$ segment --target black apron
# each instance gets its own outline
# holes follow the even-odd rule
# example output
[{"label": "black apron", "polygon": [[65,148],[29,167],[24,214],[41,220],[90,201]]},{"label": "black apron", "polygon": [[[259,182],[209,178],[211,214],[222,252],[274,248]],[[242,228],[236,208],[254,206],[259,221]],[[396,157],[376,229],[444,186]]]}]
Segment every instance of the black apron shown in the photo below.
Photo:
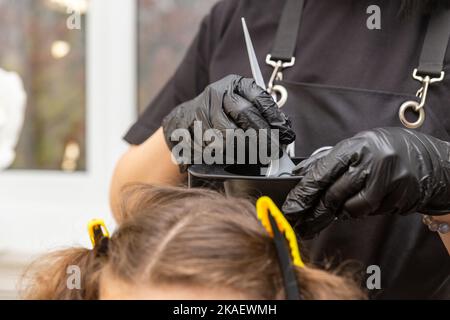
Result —
[{"label": "black apron", "polygon": [[[450,298],[450,258],[438,234],[430,232],[422,222],[422,215],[416,214],[407,216],[380,216],[368,217],[361,220],[338,221],[324,231],[315,239],[302,244],[304,249],[312,262],[321,265],[331,264],[335,266],[343,262],[356,262],[356,266],[365,273],[367,266],[376,265],[381,269],[381,289],[368,292],[372,298],[387,299],[428,298]],[[295,143],[295,157],[306,157],[319,148],[333,145],[362,131],[380,127],[403,127],[399,114],[399,108],[406,101],[420,102],[416,94],[406,95],[387,92],[283,81],[275,81],[274,85],[280,85],[287,89],[288,99],[282,110],[291,120],[297,136]],[[271,58],[275,62],[280,61],[289,63],[294,55],[298,26],[304,1],[296,0],[288,0],[283,13]],[[430,95],[425,103],[426,117],[422,126],[416,130],[450,142],[450,137],[446,129],[450,128],[449,105],[445,106],[437,103]],[[422,56],[431,57],[425,48]],[[417,118],[414,111],[409,116]]]}]

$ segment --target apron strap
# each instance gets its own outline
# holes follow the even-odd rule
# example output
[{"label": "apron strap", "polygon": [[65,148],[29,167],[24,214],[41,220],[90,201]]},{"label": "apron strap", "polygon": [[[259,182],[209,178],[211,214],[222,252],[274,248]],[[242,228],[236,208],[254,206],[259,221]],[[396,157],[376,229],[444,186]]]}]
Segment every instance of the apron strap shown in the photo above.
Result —
[{"label": "apron strap", "polygon": [[417,75],[427,75],[436,77],[440,77],[443,71],[446,52],[450,39],[450,9],[436,10],[432,13],[421,54],[419,66],[417,70]]},{"label": "apron strap", "polygon": [[[445,58],[447,49],[450,39],[450,9],[441,10],[437,9],[432,12],[428,26],[420,58],[419,65],[413,72],[413,78],[421,83],[421,87],[416,94],[420,99],[420,102],[414,101],[407,101],[400,107],[399,114],[400,120],[404,126],[410,129],[416,129],[421,127],[425,121],[425,112],[424,108],[426,105],[429,88],[432,84],[443,81],[445,76],[444,70]],[[407,119],[406,115],[408,110],[412,110],[418,114],[418,121],[412,122]]]},{"label": "apron strap", "polygon": [[290,62],[295,55],[298,35],[305,1],[303,0],[287,0],[285,4],[277,32],[274,45],[271,54],[271,59],[275,61]]},{"label": "apron strap", "polygon": [[295,52],[297,45],[298,36],[305,3],[305,0],[286,0],[278,28],[273,48],[271,53],[266,56],[266,63],[274,68],[267,87],[268,92],[272,95],[280,108],[282,108],[286,102],[288,97],[288,93],[286,89],[280,85],[275,85],[275,81],[282,80],[283,78],[283,70],[291,67],[295,65]]},{"label": "apron strap", "polygon": [[[450,9],[440,9],[433,12],[431,16],[420,59],[419,66],[417,70],[418,75],[440,76],[443,70],[445,58],[450,36]],[[297,43],[298,34],[301,22],[305,0],[286,0],[286,1],[278,28],[273,48],[271,54],[271,60],[276,61],[289,62],[294,57]]]}]

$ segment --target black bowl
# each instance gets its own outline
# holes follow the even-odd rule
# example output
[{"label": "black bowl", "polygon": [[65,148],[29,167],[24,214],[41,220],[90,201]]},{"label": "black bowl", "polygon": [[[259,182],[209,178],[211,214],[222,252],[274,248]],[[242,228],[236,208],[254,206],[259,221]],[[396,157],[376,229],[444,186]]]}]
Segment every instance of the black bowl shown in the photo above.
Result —
[{"label": "black bowl", "polygon": [[[256,165],[192,165],[188,171],[188,183],[189,187],[205,187],[220,191],[224,191],[227,195],[248,198],[254,201],[261,196],[268,196],[281,208],[288,194],[302,178],[298,176],[266,177],[262,174],[263,167]],[[294,162],[299,163],[302,159],[294,159]]]}]

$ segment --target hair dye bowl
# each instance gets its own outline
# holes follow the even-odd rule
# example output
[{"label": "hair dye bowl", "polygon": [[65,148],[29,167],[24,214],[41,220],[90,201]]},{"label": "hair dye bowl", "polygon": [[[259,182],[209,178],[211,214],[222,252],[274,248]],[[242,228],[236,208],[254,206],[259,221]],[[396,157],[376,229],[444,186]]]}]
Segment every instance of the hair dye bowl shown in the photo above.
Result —
[{"label": "hair dye bowl", "polygon": [[[281,208],[288,194],[303,177],[299,176],[266,177],[263,173],[265,168],[258,165],[192,165],[188,171],[188,184],[190,188],[201,187],[224,191],[227,195],[231,196],[251,199],[255,201],[262,196],[268,196]],[[302,159],[298,159],[293,161],[298,164]]]}]

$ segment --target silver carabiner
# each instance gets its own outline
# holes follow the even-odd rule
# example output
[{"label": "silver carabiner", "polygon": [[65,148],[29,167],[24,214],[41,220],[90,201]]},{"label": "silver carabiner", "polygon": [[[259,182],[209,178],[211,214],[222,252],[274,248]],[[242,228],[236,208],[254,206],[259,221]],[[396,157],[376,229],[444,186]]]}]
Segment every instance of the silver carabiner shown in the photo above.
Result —
[{"label": "silver carabiner", "polygon": [[439,78],[432,78],[428,75],[427,74],[424,78],[418,75],[418,71],[419,70],[415,69],[413,74],[413,78],[418,81],[422,82],[422,86],[417,93],[417,96],[421,98],[421,101],[419,107],[422,108],[425,106],[428,92],[429,88],[430,85],[434,83],[439,82],[443,80],[445,76],[445,72],[441,72],[441,74]]},{"label": "silver carabiner", "polygon": [[[420,98],[420,102],[414,101],[408,101],[402,104],[399,110],[399,116],[400,120],[405,127],[411,129],[416,129],[422,126],[425,120],[426,115],[424,108],[426,104],[429,88],[431,84],[442,81],[445,77],[445,73],[441,72],[440,78],[431,78],[428,74],[424,77],[418,75],[418,69],[415,69],[413,73],[413,78],[423,84],[416,94],[417,97]],[[417,121],[413,122],[408,121],[406,117],[406,112],[411,108],[414,112],[418,113],[418,117]]]},{"label": "silver carabiner", "polygon": [[266,63],[274,68],[274,70],[270,78],[268,85],[268,91],[272,96],[277,103],[278,107],[281,108],[285,105],[288,99],[288,92],[286,88],[280,85],[275,85],[275,81],[283,81],[283,72],[282,74],[283,69],[291,67],[295,65],[295,57],[292,57],[291,61],[287,62],[283,62],[282,60],[277,60],[279,61],[272,60],[272,56],[269,54],[266,58]]},{"label": "silver carabiner", "polygon": [[288,92],[286,88],[280,85],[276,85],[272,87],[271,94],[278,106],[278,108],[283,108],[286,103],[288,99]]},{"label": "silver carabiner", "polygon": [[[416,129],[422,126],[425,120],[426,115],[423,107],[420,107],[420,104],[416,101],[408,101],[404,103],[403,103],[399,110],[399,116],[400,120],[405,127],[409,129]],[[418,120],[414,122],[410,122],[406,117],[406,112],[410,109],[419,114]]]}]

